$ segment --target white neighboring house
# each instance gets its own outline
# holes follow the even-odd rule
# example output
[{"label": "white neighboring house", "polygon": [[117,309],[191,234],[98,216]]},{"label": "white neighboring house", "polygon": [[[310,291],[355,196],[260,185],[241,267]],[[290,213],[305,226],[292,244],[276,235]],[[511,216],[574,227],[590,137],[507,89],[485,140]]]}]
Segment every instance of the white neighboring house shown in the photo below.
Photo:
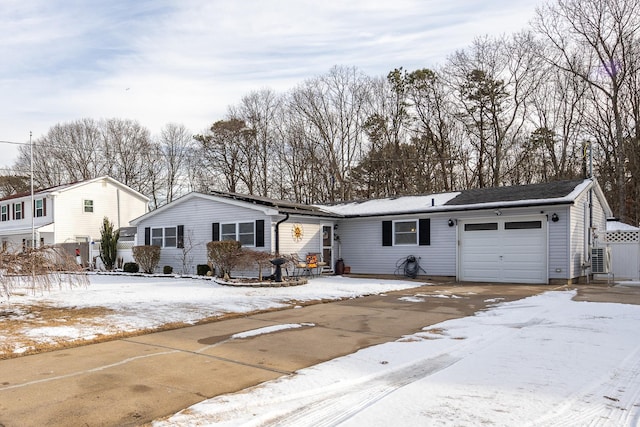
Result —
[{"label": "white neighboring house", "polygon": [[131,220],[147,212],[149,198],[108,176],[103,176],[93,179],[54,187],[34,192],[32,205],[30,193],[24,193],[0,199],[0,238],[3,248],[17,250],[31,246],[34,236],[36,246],[69,243],[90,243],[100,240],[100,230],[104,217],[108,217],[116,229],[129,225]]}]

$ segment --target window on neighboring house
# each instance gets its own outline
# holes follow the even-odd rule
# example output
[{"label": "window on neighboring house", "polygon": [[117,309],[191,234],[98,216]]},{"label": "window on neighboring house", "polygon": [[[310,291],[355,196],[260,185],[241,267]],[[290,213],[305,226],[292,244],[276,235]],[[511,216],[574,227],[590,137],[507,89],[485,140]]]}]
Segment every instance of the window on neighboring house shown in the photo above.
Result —
[{"label": "window on neighboring house", "polygon": [[415,245],[418,243],[417,238],[417,221],[412,220],[410,221],[398,221],[394,222],[394,245]]},{"label": "window on neighboring house", "polygon": [[151,245],[162,247],[177,247],[177,243],[178,239],[176,227],[168,227],[164,228],[151,228]]},{"label": "window on neighboring house", "polygon": [[46,203],[44,199],[39,199],[34,201],[34,216],[37,217],[44,217],[46,214],[45,202]]},{"label": "window on neighboring house", "polygon": [[14,211],[14,215],[13,216],[15,220],[19,220],[23,219],[23,211],[22,209],[23,203],[15,203],[13,206]]},{"label": "window on neighboring house", "polygon": [[247,222],[245,223],[232,223],[220,224],[220,240],[235,240],[240,242],[244,246],[255,246],[255,222]]},{"label": "window on neighboring house", "polygon": [[84,212],[86,212],[90,213],[94,212],[94,207],[93,200],[84,200]]},{"label": "window on neighboring house", "polygon": [[9,210],[8,205],[2,205],[0,208],[0,220],[3,221],[8,221],[9,219]]}]

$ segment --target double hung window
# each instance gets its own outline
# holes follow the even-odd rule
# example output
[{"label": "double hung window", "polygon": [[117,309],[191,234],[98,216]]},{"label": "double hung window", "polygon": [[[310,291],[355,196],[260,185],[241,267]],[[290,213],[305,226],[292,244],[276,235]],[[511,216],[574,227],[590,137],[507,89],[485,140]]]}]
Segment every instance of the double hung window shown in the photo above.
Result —
[{"label": "double hung window", "polygon": [[155,246],[164,247],[177,247],[177,234],[176,227],[167,227],[163,228],[151,228],[151,245]]},{"label": "double hung window", "polygon": [[232,240],[239,241],[244,247],[249,246],[255,246],[255,222],[246,222],[244,223],[224,223],[220,224],[220,240]]}]

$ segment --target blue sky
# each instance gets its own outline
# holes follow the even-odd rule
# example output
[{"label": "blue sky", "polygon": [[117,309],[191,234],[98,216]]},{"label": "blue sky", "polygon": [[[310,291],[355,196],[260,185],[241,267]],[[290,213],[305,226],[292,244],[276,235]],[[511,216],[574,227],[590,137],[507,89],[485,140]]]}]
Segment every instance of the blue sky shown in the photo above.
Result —
[{"label": "blue sky", "polygon": [[[469,46],[477,36],[507,34],[524,29],[542,0],[386,0],[92,0],[1,0],[0,5],[0,95],[0,141],[28,142],[30,130],[36,139],[54,125],[87,117],[98,119],[115,117],[137,120],[156,135],[166,123],[182,123],[195,134],[201,132],[225,114],[227,108],[249,92],[267,87],[282,93],[308,78],[325,73],[334,65],[354,66],[371,76],[383,76],[400,65],[409,70],[443,64],[447,56]],[[0,143],[0,167],[12,164],[18,151],[15,144]]]}]

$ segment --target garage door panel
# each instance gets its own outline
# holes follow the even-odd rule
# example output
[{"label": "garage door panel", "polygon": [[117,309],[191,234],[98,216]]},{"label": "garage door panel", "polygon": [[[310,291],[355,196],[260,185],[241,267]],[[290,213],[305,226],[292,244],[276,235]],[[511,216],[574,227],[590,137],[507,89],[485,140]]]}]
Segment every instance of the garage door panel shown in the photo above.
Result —
[{"label": "garage door panel", "polygon": [[[545,283],[547,279],[547,242],[546,219],[539,217],[506,217],[495,221],[476,221],[462,222],[462,226],[459,230],[461,244],[459,252],[460,272],[460,279],[464,280],[527,283]],[[491,229],[481,229],[490,227],[488,222],[498,224]]]}]

